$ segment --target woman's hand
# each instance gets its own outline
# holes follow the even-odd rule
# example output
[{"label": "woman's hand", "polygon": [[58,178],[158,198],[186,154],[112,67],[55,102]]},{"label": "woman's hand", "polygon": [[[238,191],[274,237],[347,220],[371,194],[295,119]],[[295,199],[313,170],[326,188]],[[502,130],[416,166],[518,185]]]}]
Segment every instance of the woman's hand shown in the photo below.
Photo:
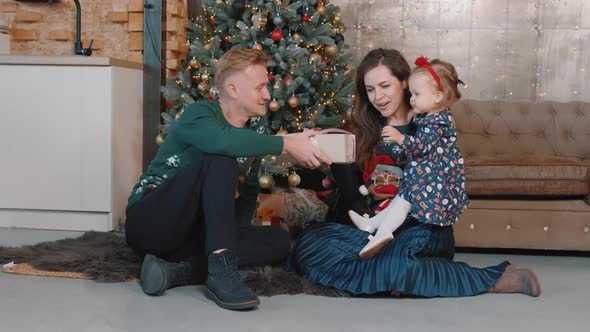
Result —
[{"label": "woman's hand", "polygon": [[401,145],[405,137],[404,135],[400,133],[397,129],[391,126],[387,126],[383,128],[382,132],[382,136],[385,142],[386,141],[391,141],[395,142],[399,145]]}]

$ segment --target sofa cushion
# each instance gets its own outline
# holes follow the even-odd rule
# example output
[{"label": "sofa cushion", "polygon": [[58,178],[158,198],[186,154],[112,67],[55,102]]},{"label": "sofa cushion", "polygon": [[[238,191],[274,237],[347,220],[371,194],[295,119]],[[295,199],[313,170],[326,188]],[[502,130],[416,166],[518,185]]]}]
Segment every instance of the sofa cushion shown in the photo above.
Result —
[{"label": "sofa cushion", "polygon": [[538,158],[530,157],[517,159],[481,157],[470,156],[465,158],[466,166],[467,190],[469,195],[516,195],[539,196],[571,196],[588,195],[590,191],[590,164],[586,161],[577,158],[551,157]]}]

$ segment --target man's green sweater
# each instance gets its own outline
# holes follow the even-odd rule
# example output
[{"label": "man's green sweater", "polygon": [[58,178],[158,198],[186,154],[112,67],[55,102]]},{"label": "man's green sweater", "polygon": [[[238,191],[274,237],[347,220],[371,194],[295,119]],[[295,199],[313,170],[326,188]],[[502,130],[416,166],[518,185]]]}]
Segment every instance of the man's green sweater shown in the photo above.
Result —
[{"label": "man's green sweater", "polygon": [[[261,134],[246,128],[235,128],[227,121],[222,113],[218,100],[211,103],[205,100],[191,104],[170,128],[167,136],[147,170],[140,178],[138,183],[134,186],[128,201],[129,207],[139,200],[146,194],[177,174],[178,169],[185,167],[198,167],[205,154],[218,154],[238,158],[243,162],[242,158],[281,154],[283,147],[283,141],[282,137]],[[240,196],[236,203],[236,217],[241,224],[250,222],[255,210],[257,195],[259,191],[258,180],[259,158],[256,158],[247,175],[245,183],[241,184],[239,188]]]}]

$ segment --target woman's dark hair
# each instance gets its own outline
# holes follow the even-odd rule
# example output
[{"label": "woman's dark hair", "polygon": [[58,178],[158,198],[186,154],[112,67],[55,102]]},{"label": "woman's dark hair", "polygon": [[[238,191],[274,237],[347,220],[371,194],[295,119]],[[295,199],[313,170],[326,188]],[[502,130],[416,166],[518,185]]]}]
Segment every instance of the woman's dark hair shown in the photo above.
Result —
[{"label": "woman's dark hair", "polygon": [[[385,120],[379,111],[375,109],[369,100],[364,81],[365,74],[372,69],[380,65],[386,66],[399,81],[407,81],[411,72],[409,65],[401,53],[396,50],[379,48],[371,51],[364,57],[358,66],[356,71],[355,104],[352,115],[352,128],[356,136],[357,148],[356,162],[361,168],[364,161],[369,159],[373,156],[375,148],[379,141],[382,128]],[[407,86],[404,90],[404,101],[409,107],[411,94]]]}]

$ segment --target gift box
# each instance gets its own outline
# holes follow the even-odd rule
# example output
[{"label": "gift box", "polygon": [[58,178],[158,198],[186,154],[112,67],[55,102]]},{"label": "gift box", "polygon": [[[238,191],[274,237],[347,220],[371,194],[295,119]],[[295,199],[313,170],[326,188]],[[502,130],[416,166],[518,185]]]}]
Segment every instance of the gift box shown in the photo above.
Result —
[{"label": "gift box", "polygon": [[[325,154],[330,158],[333,163],[342,164],[349,164],[355,162],[356,154],[356,147],[355,136],[351,133],[340,129],[333,128],[329,129],[325,129],[319,132],[315,136],[310,138],[311,142],[315,145]],[[298,162],[293,158],[287,154],[283,154],[277,157],[277,163],[290,164],[294,165]]]},{"label": "gift box", "polygon": [[313,144],[317,145],[320,150],[330,158],[333,163],[342,164],[349,164],[355,162],[356,154],[355,152],[356,144],[354,135],[346,131],[339,129],[326,129],[321,131],[315,136],[311,138]]},{"label": "gift box", "polygon": [[286,194],[259,194],[257,206],[256,213],[253,223],[260,226],[280,226],[281,222],[285,216],[285,212]]}]

